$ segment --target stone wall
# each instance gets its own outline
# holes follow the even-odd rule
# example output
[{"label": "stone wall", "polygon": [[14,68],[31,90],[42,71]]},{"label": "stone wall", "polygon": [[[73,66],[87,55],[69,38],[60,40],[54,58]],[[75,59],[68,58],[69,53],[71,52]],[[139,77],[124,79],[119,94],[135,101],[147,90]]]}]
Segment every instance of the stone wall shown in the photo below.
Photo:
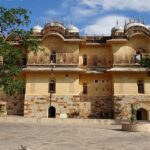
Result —
[{"label": "stone wall", "polygon": [[24,95],[20,95],[18,96],[9,96],[11,97],[1,96],[0,99],[0,105],[3,104],[5,104],[4,107],[5,112],[2,114],[7,115],[5,114],[10,115],[23,115],[24,109]]},{"label": "stone wall", "polygon": [[51,105],[50,102],[50,97],[45,95],[41,96],[36,96],[26,95],[25,99],[24,110],[24,116],[29,117],[48,117],[48,109],[50,106],[54,106],[56,109],[56,117],[59,118],[60,116],[60,114],[67,114],[69,118],[100,118],[101,116],[103,117],[112,118],[113,107],[113,103],[111,97],[103,97],[95,96],[87,97],[82,97],[74,95],[67,96],[63,95],[52,95],[51,98]]},{"label": "stone wall", "polygon": [[0,116],[6,115],[7,113],[6,106],[6,102],[1,100],[0,101]]},{"label": "stone wall", "polygon": [[120,120],[120,119],[123,120],[130,120],[131,116],[131,104],[135,104],[134,105],[136,109],[143,108],[147,110],[149,119],[150,121],[150,95],[130,95],[126,96],[114,96],[114,111],[115,119]]},{"label": "stone wall", "polygon": [[113,105],[112,97],[110,96],[82,96],[81,99],[81,104],[85,104],[84,105],[83,109],[80,114],[82,116],[86,116],[86,114],[84,114],[84,109],[85,111],[88,107],[86,105],[90,104],[90,113],[88,114],[89,116],[87,117],[94,118],[109,119],[111,118],[112,120],[113,116],[114,104]]},{"label": "stone wall", "polygon": [[17,96],[9,97],[7,101],[7,114],[10,115],[23,115],[24,109],[24,95],[21,95]]}]

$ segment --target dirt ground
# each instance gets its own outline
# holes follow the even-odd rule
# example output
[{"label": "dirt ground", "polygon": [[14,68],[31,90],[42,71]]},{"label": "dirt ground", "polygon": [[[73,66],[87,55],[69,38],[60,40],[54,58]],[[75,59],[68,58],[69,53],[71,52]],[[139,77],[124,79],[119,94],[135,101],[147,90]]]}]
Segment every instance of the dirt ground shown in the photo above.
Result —
[{"label": "dirt ground", "polygon": [[64,123],[58,124],[49,125],[37,124],[33,124],[11,123],[0,123],[0,150],[20,150],[22,145],[27,147],[27,150],[150,150],[150,133],[134,132],[127,132],[121,131],[121,125],[88,125],[62,124]]}]

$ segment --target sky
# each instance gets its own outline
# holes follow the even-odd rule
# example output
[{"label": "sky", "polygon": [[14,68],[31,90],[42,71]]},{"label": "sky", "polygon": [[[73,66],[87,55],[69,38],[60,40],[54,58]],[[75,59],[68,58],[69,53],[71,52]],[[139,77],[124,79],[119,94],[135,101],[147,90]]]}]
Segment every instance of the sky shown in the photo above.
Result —
[{"label": "sky", "polygon": [[62,22],[67,26],[68,26],[72,23],[79,28],[81,34],[88,35],[98,35],[96,34],[103,35],[109,34],[111,33],[111,29],[116,25],[117,20],[118,20],[119,26],[123,26],[126,20],[127,23],[130,19],[128,18],[137,19],[145,22],[145,24],[150,25],[150,0],[0,0],[0,5],[1,5],[8,8],[17,7],[21,7],[29,10],[32,12],[30,16],[31,20],[31,24],[27,27],[30,28],[37,24],[37,22],[42,26],[44,26],[45,22],[52,21],[54,20]]}]

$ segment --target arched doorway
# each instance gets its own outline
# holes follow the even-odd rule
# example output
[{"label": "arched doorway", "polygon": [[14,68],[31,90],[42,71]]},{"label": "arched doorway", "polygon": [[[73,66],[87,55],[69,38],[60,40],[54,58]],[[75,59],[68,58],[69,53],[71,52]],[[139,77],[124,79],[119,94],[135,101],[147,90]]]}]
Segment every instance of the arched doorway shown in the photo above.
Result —
[{"label": "arched doorway", "polygon": [[148,114],[146,109],[142,108],[141,108],[137,110],[136,115],[137,120],[148,120]]},{"label": "arched doorway", "polygon": [[55,107],[51,106],[50,106],[48,110],[48,118],[55,118],[56,116],[56,111]]}]

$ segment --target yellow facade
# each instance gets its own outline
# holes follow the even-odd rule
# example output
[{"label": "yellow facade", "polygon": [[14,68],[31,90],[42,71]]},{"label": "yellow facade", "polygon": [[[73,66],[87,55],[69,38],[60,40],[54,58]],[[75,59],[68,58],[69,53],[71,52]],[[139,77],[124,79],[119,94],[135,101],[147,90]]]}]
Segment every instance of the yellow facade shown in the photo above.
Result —
[{"label": "yellow facade", "polygon": [[[96,118],[101,118],[130,119],[131,115],[131,104],[134,104],[137,110],[137,119],[145,119],[149,120],[150,106],[150,79],[147,75],[146,69],[141,66],[138,61],[150,53],[150,32],[146,26],[141,23],[130,22],[124,26],[124,30],[119,27],[113,28],[110,36],[80,36],[78,31],[75,27],[71,28],[67,28],[63,25],[59,23],[49,23],[40,31],[34,33],[34,35],[38,37],[41,42],[40,48],[37,53],[31,52],[27,54],[27,66],[23,70],[26,76],[26,87],[24,105],[24,116],[29,117],[59,117]],[[50,93],[49,89],[51,80],[55,81],[55,91]],[[147,116],[142,117],[144,113]]]},{"label": "yellow facade", "polygon": [[[150,84],[149,85],[150,80],[145,69],[140,66],[138,62],[136,62],[135,57],[143,57],[149,53],[150,49],[150,39],[147,34],[148,30],[144,29],[140,23],[136,25],[131,22],[124,27],[124,31],[116,27],[112,29],[112,35],[107,37],[99,36],[80,36],[78,31],[72,32],[72,29],[66,29],[63,25],[56,23],[55,25],[51,24],[45,26],[41,32],[34,34],[37,35],[41,35],[41,48],[36,55],[32,52],[28,54],[28,66],[25,70],[26,74],[26,86],[25,109],[25,116],[37,116],[36,112],[41,109],[40,115],[44,117],[50,117],[50,107],[54,107],[57,118],[64,114],[68,117],[95,118],[111,118],[115,117],[117,119],[129,119],[131,114],[130,110],[133,103],[138,109],[142,108],[147,111],[147,119],[149,119],[149,102],[150,90],[149,92]],[[55,78],[55,93],[49,93],[49,83],[52,76]],[[51,56],[55,50],[56,56],[54,64],[51,61]],[[140,91],[138,82],[142,82],[143,86],[143,91]],[[38,98],[45,100],[46,103],[38,104]],[[33,114],[33,106],[38,108]],[[140,116],[136,116],[141,120]],[[58,26],[61,28],[54,28]],[[134,32],[136,28],[138,30]],[[142,117],[142,112],[140,112]]]}]

